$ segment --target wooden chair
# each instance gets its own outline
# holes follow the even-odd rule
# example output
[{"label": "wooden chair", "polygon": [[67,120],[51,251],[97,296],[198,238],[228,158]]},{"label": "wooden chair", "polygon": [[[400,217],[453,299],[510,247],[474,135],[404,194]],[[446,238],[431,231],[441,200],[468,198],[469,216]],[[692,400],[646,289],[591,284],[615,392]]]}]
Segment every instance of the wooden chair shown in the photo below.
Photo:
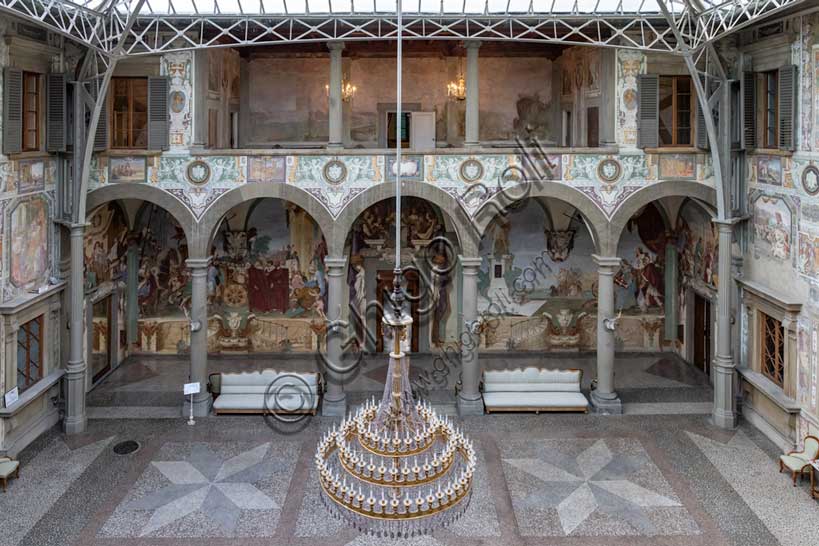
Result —
[{"label": "wooden chair", "polygon": [[19,478],[19,461],[16,460],[10,457],[0,457],[0,481],[2,481],[3,491],[6,492],[8,480],[10,478]]},{"label": "wooden chair", "polygon": [[815,436],[810,435],[805,437],[803,444],[803,450],[799,451],[792,451],[787,454],[780,456],[779,464],[780,474],[787,468],[791,473],[794,487],[796,484],[797,475],[801,480],[803,473],[811,471],[811,462],[819,457],[819,439]]}]

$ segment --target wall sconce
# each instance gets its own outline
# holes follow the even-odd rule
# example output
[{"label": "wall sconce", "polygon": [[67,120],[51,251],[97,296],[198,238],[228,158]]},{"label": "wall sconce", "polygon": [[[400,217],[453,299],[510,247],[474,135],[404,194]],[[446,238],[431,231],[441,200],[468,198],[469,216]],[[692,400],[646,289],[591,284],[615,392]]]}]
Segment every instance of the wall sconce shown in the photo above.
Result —
[{"label": "wall sconce", "polygon": [[460,74],[457,79],[448,83],[447,86],[447,94],[449,98],[460,101],[465,100],[466,96],[466,85],[464,77]]},{"label": "wall sconce", "polygon": [[[353,85],[347,80],[343,78],[341,86],[341,97],[343,102],[349,102],[353,98],[357,91],[357,86]],[[329,96],[329,84],[325,85],[326,94]]]}]

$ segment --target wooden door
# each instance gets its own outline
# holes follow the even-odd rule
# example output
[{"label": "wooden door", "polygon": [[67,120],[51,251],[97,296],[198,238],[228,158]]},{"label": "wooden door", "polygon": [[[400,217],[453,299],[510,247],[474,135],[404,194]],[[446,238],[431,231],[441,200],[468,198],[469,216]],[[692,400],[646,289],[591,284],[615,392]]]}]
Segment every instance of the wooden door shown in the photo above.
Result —
[{"label": "wooden door", "polygon": [[[379,304],[376,317],[376,337],[377,343],[376,348],[377,352],[384,352],[384,347],[382,329],[382,314],[381,309],[390,303],[388,295],[392,291],[394,274],[392,270],[381,270],[377,272],[377,296]],[[411,314],[413,320],[411,336],[411,345],[410,350],[417,353],[419,349],[419,317],[418,302],[414,300],[411,304]],[[409,271],[404,274],[403,281],[403,286],[407,294],[415,296],[419,295],[419,280],[417,272],[413,271]]]},{"label": "wooden door", "polygon": [[693,335],[694,341],[694,364],[700,369],[710,376],[711,350],[712,345],[710,311],[710,303],[707,299],[695,294],[694,325]]}]

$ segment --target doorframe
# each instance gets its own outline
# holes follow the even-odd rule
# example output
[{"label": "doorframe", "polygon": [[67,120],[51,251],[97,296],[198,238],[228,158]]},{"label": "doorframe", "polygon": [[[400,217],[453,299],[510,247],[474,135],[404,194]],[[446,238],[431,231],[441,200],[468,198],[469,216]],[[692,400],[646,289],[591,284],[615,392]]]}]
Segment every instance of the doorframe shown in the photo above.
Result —
[{"label": "doorframe", "polygon": [[[86,360],[90,372],[86,374],[86,391],[88,392],[101,382],[119,366],[119,291],[115,283],[109,289],[98,291],[86,298]],[[108,339],[109,364],[108,369],[95,380],[91,364],[91,358],[93,354],[93,306],[108,297],[109,332]]]},{"label": "doorframe", "polygon": [[[397,112],[397,102],[390,103],[377,103],[377,120],[376,125],[378,148],[387,149],[387,112]],[[413,111],[422,111],[422,107],[421,103],[407,103],[401,102],[401,108],[403,113],[411,113]]]},{"label": "doorframe", "polygon": [[[695,288],[686,284],[684,291],[685,306],[684,341],[684,360],[688,363],[693,365],[695,356],[694,337],[694,333],[696,297],[699,297],[709,302],[710,307],[708,319],[711,329],[711,338],[709,354],[712,361],[716,353],[715,354],[717,332],[716,327],[717,300],[715,295],[707,291]],[[709,374],[709,381],[713,384],[713,374]]]}]

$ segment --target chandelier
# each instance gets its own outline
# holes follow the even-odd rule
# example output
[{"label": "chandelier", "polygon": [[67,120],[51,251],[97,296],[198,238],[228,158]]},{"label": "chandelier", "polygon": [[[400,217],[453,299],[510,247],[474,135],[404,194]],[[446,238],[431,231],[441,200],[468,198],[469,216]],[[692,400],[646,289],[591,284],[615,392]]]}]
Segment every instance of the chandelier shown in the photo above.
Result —
[{"label": "chandelier", "polygon": [[[353,85],[347,80],[343,78],[341,86],[341,97],[343,102],[349,102],[353,98],[357,91],[357,86]],[[329,96],[329,84],[325,84],[325,89],[328,96]]]},{"label": "chandelier", "polygon": [[393,312],[385,311],[383,321],[387,337],[392,343],[386,384],[380,404],[373,399],[361,406],[337,428],[325,433],[319,442],[315,458],[324,505],[334,517],[345,520],[362,532],[379,537],[402,538],[426,534],[449,524],[463,514],[469,503],[476,460],[473,444],[449,419],[439,417],[427,402],[414,400],[409,379],[408,333],[412,318],[401,312],[403,300],[400,287],[400,275],[396,272],[392,297]]},{"label": "chandelier", "polygon": [[460,101],[465,100],[466,96],[466,83],[464,77],[460,74],[457,79],[448,83],[447,86],[447,94],[450,99],[454,99]]}]

